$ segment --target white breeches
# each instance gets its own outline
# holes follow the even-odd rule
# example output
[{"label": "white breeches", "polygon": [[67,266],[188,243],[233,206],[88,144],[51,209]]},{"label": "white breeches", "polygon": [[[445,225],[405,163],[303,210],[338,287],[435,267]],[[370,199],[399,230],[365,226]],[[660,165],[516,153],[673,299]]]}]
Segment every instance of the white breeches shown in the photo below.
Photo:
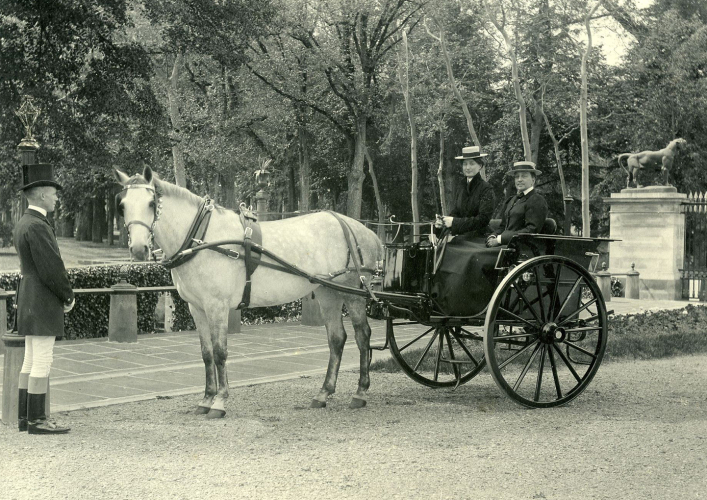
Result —
[{"label": "white breeches", "polygon": [[29,377],[36,378],[44,378],[48,377],[53,359],[53,349],[56,338],[53,336],[25,336],[25,351],[23,364],[21,370],[21,374],[29,374]]}]

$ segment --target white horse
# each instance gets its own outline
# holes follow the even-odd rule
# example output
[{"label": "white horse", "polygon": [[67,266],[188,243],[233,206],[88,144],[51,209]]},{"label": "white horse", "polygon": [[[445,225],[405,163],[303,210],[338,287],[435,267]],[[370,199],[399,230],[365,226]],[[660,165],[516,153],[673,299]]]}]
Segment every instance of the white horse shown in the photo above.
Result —
[{"label": "white horse", "polygon": [[[199,333],[206,377],[204,399],[198,404],[197,413],[207,414],[207,418],[219,418],[225,415],[225,402],[229,395],[227,369],[227,327],[229,310],[238,306],[242,300],[246,278],[246,271],[243,259],[243,248],[230,244],[229,249],[241,252],[237,259],[209,250],[196,251],[192,259],[170,270],[179,295],[188,303]],[[312,283],[308,279],[267,266],[272,260],[263,255],[261,264],[253,273],[249,306],[269,306],[291,302],[305,296],[315,290],[327,331],[330,356],[326,375],[321,390],[311,403],[311,407],[325,407],[328,397],[334,393],[346,335],[342,319],[342,305],[346,304],[355,332],[355,339],[360,352],[360,372],[358,388],[350,403],[350,409],[366,406],[366,395],[369,387],[370,341],[371,331],[367,320],[365,296],[346,293]],[[121,171],[115,170],[117,180],[124,188],[117,200],[119,211],[123,214],[129,234],[129,251],[136,260],[147,260],[150,256],[153,241],[169,258],[179,250],[204,200],[185,189],[160,179],[147,166],[142,174],[129,177]],[[341,224],[332,213],[320,212],[283,220],[260,223],[262,234],[262,247],[312,275],[335,276],[334,282],[355,287],[361,287],[361,279],[352,267],[352,256]],[[368,284],[373,270],[382,257],[382,244],[375,234],[354,219],[339,215],[351,231],[351,240],[357,249],[362,274]],[[202,239],[206,242],[243,239],[244,231],[239,214],[217,206],[212,211],[208,227]]]}]

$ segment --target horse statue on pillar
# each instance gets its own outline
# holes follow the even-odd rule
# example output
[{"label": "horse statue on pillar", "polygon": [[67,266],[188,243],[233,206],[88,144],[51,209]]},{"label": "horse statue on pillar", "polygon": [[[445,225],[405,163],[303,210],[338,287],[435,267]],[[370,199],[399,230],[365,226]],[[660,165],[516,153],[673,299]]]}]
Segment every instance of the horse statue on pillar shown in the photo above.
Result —
[{"label": "horse statue on pillar", "polygon": [[[627,188],[630,187],[631,182],[635,181],[636,188],[640,188],[637,175],[639,170],[651,168],[660,169],[664,176],[664,185],[669,187],[669,172],[672,167],[677,151],[682,148],[687,144],[686,139],[678,138],[673,140],[663,149],[656,151],[644,151],[637,153],[623,153],[618,156],[618,163],[627,172]],[[625,167],[622,163],[623,158],[627,158]]]},{"label": "horse statue on pillar", "polygon": [[[213,205],[212,201],[197,196],[185,189],[160,179],[149,167],[131,177],[116,169],[115,174],[123,189],[116,199],[117,211],[124,217],[129,236],[129,252],[137,260],[149,260],[155,244],[169,259],[172,278],[179,294],[188,304],[198,330],[205,369],[205,393],[196,411],[210,418],[224,417],[229,394],[227,368],[227,327],[229,310],[241,306],[269,306],[291,302],[316,291],[327,333],[330,352],[328,367],[322,388],[312,402],[310,407],[325,407],[329,396],[334,393],[344,345],[347,337],[342,320],[342,305],[346,305],[353,325],[360,358],[359,388],[348,406],[355,409],[365,406],[369,387],[370,341],[371,330],[366,315],[366,297],[346,293],[313,283],[304,277],[290,272],[264,255],[254,270],[244,258],[244,246],[233,245],[190,253],[181,250],[197,242],[250,238],[254,231],[259,232],[263,248],[313,276],[325,276],[333,282],[354,287],[367,286],[382,257],[382,245],[376,234],[354,219],[331,212],[319,212],[281,220],[258,223],[248,222],[239,213]],[[196,220],[203,220],[207,211],[206,225]],[[188,254],[187,258],[172,258]]]}]

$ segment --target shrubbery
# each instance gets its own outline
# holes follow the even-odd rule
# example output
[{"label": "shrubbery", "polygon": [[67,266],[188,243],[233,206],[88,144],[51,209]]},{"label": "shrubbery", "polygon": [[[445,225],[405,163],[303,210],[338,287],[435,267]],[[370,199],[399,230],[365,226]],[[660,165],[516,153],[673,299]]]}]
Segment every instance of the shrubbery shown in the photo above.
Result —
[{"label": "shrubbery", "polygon": [[[73,289],[86,289],[109,288],[119,282],[121,267],[125,268],[127,282],[139,287],[173,286],[170,271],[157,264],[94,266],[68,269],[69,276]],[[110,294],[106,293],[78,294],[75,307],[65,318],[65,339],[107,337],[108,328],[110,305]],[[298,320],[301,314],[301,301],[278,306],[249,309],[242,311],[242,323],[247,324],[255,324]],[[155,307],[158,301],[158,294],[153,292],[138,293],[138,333],[151,333],[156,331]],[[195,326],[187,305],[174,290],[171,294],[174,304],[172,330],[194,330]],[[6,290],[16,290],[18,281],[18,272],[0,274],[0,287]],[[13,328],[15,311],[13,307],[13,300],[7,300],[8,328]]]}]

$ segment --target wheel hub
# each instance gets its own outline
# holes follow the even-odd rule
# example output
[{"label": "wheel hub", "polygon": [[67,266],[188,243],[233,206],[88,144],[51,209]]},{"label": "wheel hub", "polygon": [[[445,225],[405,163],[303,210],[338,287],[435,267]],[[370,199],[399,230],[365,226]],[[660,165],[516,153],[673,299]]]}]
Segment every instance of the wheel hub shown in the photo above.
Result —
[{"label": "wheel hub", "polygon": [[554,322],[550,322],[543,325],[541,332],[540,339],[543,343],[550,344],[562,342],[566,336],[566,332],[564,328],[560,327]]}]

